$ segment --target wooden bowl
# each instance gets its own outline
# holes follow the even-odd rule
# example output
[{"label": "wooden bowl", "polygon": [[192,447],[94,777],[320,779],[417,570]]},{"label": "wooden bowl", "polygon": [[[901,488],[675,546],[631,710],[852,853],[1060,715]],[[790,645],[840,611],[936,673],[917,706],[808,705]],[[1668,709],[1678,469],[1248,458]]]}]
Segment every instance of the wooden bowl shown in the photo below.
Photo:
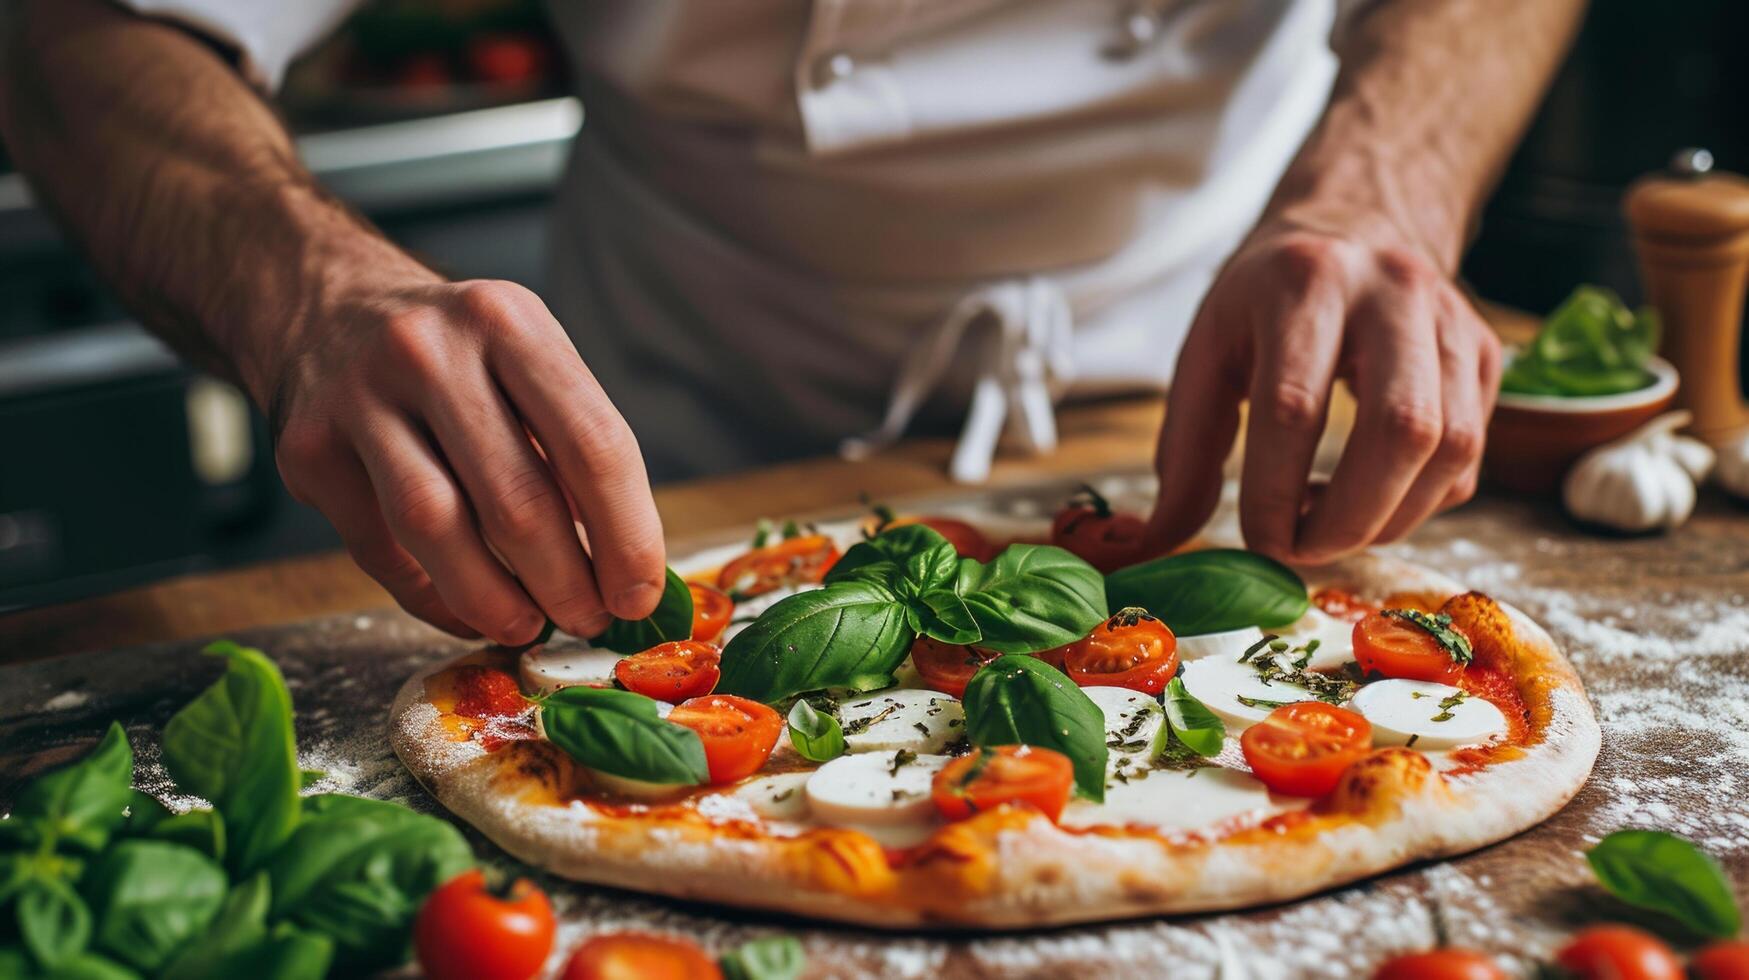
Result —
[{"label": "wooden bowl", "polygon": [[1661,358],[1654,358],[1646,365],[1656,378],[1649,387],[1617,395],[1572,397],[1501,393],[1489,428],[1483,466],[1483,477],[1494,486],[1516,493],[1556,494],[1567,469],[1589,449],[1626,435],[1669,408],[1680,384],[1676,368]]}]

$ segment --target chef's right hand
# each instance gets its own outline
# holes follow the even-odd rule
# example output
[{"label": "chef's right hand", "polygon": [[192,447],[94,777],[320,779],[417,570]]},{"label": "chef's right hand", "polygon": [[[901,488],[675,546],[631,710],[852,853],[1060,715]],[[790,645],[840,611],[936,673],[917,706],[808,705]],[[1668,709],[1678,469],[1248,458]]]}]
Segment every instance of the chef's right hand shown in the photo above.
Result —
[{"label": "chef's right hand", "polygon": [[533,641],[548,618],[566,632],[589,637],[615,617],[640,618],[653,611],[664,585],[664,541],[638,444],[559,324],[536,295],[510,282],[446,282],[433,279],[333,300],[272,340],[250,385],[273,419],[279,470],[293,497],[320,510],[335,525],[356,562],[412,614],[451,633],[515,645]]}]

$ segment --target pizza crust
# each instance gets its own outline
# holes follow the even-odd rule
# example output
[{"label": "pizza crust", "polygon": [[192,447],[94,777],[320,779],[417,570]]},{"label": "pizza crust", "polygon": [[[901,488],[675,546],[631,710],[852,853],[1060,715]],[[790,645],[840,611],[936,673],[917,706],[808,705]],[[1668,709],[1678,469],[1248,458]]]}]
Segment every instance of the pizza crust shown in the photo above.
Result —
[{"label": "pizza crust", "polygon": [[[448,808],[517,858],[565,877],[652,893],[879,927],[949,929],[1005,929],[1240,908],[1294,899],[1418,861],[1460,854],[1523,832],[1561,809],[1586,780],[1599,749],[1600,731],[1578,678],[1547,633],[1523,613],[1502,604],[1516,638],[1511,651],[1537,740],[1503,761],[1442,776],[1423,755],[1410,749],[1382,749],[1351,769],[1338,790],[1306,812],[1220,835],[1061,829],[1036,815],[999,809],[944,828],[896,869],[870,838],[847,830],[768,831],[736,818],[731,804],[710,820],[690,812],[616,813],[564,798],[586,778],[559,749],[544,741],[514,742],[490,754],[473,741],[456,739],[426,694],[425,678],[449,665],[440,663],[408,679],[391,711],[391,743],[406,767]],[[1341,583],[1373,595],[1410,591],[1446,598],[1463,590],[1443,575],[1384,556],[1366,555],[1329,567],[1302,570],[1309,582]]]}]

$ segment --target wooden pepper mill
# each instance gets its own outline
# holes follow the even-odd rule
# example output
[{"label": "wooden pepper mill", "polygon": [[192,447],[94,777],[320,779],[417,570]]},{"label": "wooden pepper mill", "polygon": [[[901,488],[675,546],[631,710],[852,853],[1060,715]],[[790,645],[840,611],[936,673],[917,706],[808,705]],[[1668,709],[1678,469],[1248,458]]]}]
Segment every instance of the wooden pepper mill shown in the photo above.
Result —
[{"label": "wooden pepper mill", "polygon": [[1712,155],[1703,149],[1679,152],[1670,172],[1642,177],[1626,193],[1625,210],[1632,228],[1647,300],[1661,315],[1664,330],[1660,353],[1675,365],[1682,379],[1675,406],[1693,412],[1692,433],[1715,444],[1749,428],[1749,395],[1745,391],[1746,365],[1743,358],[1745,292],[1749,290],[1749,180],[1733,174],[1711,172]]}]

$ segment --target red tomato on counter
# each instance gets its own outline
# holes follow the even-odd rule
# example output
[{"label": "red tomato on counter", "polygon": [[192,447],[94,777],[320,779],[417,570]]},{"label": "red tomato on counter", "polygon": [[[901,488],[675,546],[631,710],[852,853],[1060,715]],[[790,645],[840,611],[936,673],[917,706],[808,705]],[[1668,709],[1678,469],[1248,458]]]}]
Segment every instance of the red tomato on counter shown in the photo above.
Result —
[{"label": "red tomato on counter", "polygon": [[1103,573],[1108,573],[1142,560],[1146,522],[1136,515],[1114,512],[1107,500],[1090,486],[1085,487],[1060,510],[1053,521],[1049,539],[1050,543],[1070,551]]},{"label": "red tomato on counter", "polygon": [[1579,980],[1684,980],[1682,965],[1669,947],[1656,937],[1642,930],[1624,925],[1602,925],[1583,930],[1557,952],[1556,964]]},{"label": "red tomato on counter", "polygon": [[526,879],[517,879],[502,896],[489,890],[480,869],[472,869],[456,876],[433,891],[420,909],[414,924],[414,940],[418,960],[425,975],[433,980],[526,980],[538,975],[553,945],[557,924],[550,903],[542,891]]},{"label": "red tomato on counter", "polygon": [[675,938],[639,933],[621,932],[596,936],[587,941],[572,954],[561,975],[561,980],[722,980],[721,969],[694,944]]}]

